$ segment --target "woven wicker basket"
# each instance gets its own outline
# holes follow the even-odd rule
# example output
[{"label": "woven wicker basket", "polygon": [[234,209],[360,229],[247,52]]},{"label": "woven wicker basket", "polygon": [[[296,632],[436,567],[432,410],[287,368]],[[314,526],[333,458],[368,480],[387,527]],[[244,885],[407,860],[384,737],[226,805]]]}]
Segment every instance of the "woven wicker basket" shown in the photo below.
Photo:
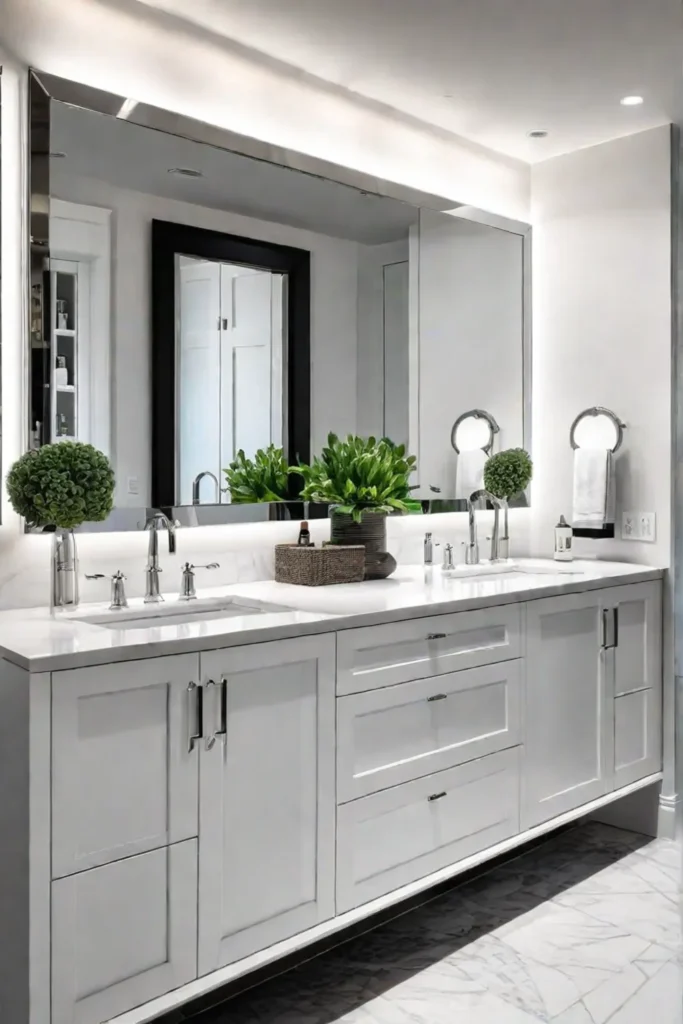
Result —
[{"label": "woven wicker basket", "polygon": [[308,586],[319,586],[359,582],[363,581],[365,570],[365,549],[364,545],[350,546],[323,545],[323,547],[303,546],[292,544],[278,544],[275,548],[275,578],[276,582]]}]

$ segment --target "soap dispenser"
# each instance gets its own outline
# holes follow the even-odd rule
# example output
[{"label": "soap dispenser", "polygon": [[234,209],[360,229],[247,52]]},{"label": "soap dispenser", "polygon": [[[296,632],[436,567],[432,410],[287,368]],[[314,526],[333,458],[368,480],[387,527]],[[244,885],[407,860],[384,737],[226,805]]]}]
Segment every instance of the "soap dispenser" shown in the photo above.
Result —
[{"label": "soap dispenser", "polygon": [[572,544],[573,534],[572,527],[566,522],[565,518],[562,514],[555,530],[554,560],[559,561],[573,561],[573,556]]}]

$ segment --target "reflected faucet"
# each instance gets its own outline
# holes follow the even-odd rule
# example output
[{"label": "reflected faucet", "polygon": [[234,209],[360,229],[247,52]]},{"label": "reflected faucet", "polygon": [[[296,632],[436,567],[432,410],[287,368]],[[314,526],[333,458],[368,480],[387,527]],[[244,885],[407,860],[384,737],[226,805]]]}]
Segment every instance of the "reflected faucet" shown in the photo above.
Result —
[{"label": "reflected faucet", "polygon": [[491,539],[491,545],[490,562],[500,561],[499,546],[499,533],[500,527],[499,520],[500,510],[506,507],[507,503],[484,489],[479,489],[471,494],[468,500],[469,542],[466,549],[466,564],[470,565],[479,564],[479,553],[477,537],[475,514],[475,505],[481,499],[489,500],[494,506],[494,524]]},{"label": "reflected faucet", "polygon": [[176,554],[176,523],[170,519],[161,510],[156,510],[146,519],[145,530],[150,531],[148,550],[148,557],[146,571],[146,586],[144,603],[158,603],[164,600],[159,588],[159,572],[162,571],[159,564],[158,536],[161,529],[166,529],[168,533],[168,544],[169,554]]},{"label": "reflected faucet", "polygon": [[218,479],[211,471],[201,471],[195,478],[192,485],[192,504],[197,505],[201,504],[200,493],[200,488],[202,479],[208,476],[214,481],[215,487],[215,500],[217,505],[220,501],[220,487]]}]

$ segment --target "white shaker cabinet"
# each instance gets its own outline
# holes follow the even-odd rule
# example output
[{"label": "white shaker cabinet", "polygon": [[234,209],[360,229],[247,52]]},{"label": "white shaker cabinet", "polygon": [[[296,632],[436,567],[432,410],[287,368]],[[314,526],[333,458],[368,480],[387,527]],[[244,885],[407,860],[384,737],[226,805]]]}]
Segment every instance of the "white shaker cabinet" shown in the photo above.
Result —
[{"label": "white shaker cabinet", "polygon": [[200,773],[199,929],[199,974],[205,974],[334,916],[335,740],[335,639],[330,635],[287,640],[201,654],[201,677],[204,690],[204,734]]},{"label": "white shaker cabinet", "polygon": [[659,582],[648,582],[625,587],[612,588],[607,594],[613,609],[607,614],[609,625],[607,641],[610,647],[614,676],[614,789],[620,788],[661,769],[662,676],[661,589]]},{"label": "white shaker cabinet", "polygon": [[606,591],[593,591],[529,602],[526,611],[527,633],[526,662],[526,726],[522,800],[522,828],[529,828],[604,795],[612,788],[614,738],[613,729],[613,699],[608,687],[607,659],[601,650]]},{"label": "white shaker cabinet", "polygon": [[192,704],[199,665],[197,654],[121,663],[54,673],[52,681],[52,873],[51,902],[52,988],[52,1024],[95,1024],[195,979],[197,969],[197,815],[198,751],[189,749],[188,735],[195,727]]}]

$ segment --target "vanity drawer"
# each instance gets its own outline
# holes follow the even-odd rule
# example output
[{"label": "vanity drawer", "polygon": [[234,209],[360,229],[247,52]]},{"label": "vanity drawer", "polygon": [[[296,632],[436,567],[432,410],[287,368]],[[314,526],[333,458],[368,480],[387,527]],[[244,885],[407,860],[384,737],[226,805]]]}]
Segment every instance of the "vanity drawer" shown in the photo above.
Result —
[{"label": "vanity drawer", "polygon": [[383,625],[340,631],[337,636],[337,695],[356,693],[412,680],[425,678],[520,657],[521,611],[517,604],[466,612],[415,619]]},{"label": "vanity drawer", "polygon": [[519,748],[514,748],[353,801],[338,808],[337,833],[337,913],[363,904],[502,841],[519,832]]},{"label": "vanity drawer", "polygon": [[337,702],[337,797],[341,803],[517,745],[520,741],[520,718],[523,663],[520,659],[340,697]]}]

